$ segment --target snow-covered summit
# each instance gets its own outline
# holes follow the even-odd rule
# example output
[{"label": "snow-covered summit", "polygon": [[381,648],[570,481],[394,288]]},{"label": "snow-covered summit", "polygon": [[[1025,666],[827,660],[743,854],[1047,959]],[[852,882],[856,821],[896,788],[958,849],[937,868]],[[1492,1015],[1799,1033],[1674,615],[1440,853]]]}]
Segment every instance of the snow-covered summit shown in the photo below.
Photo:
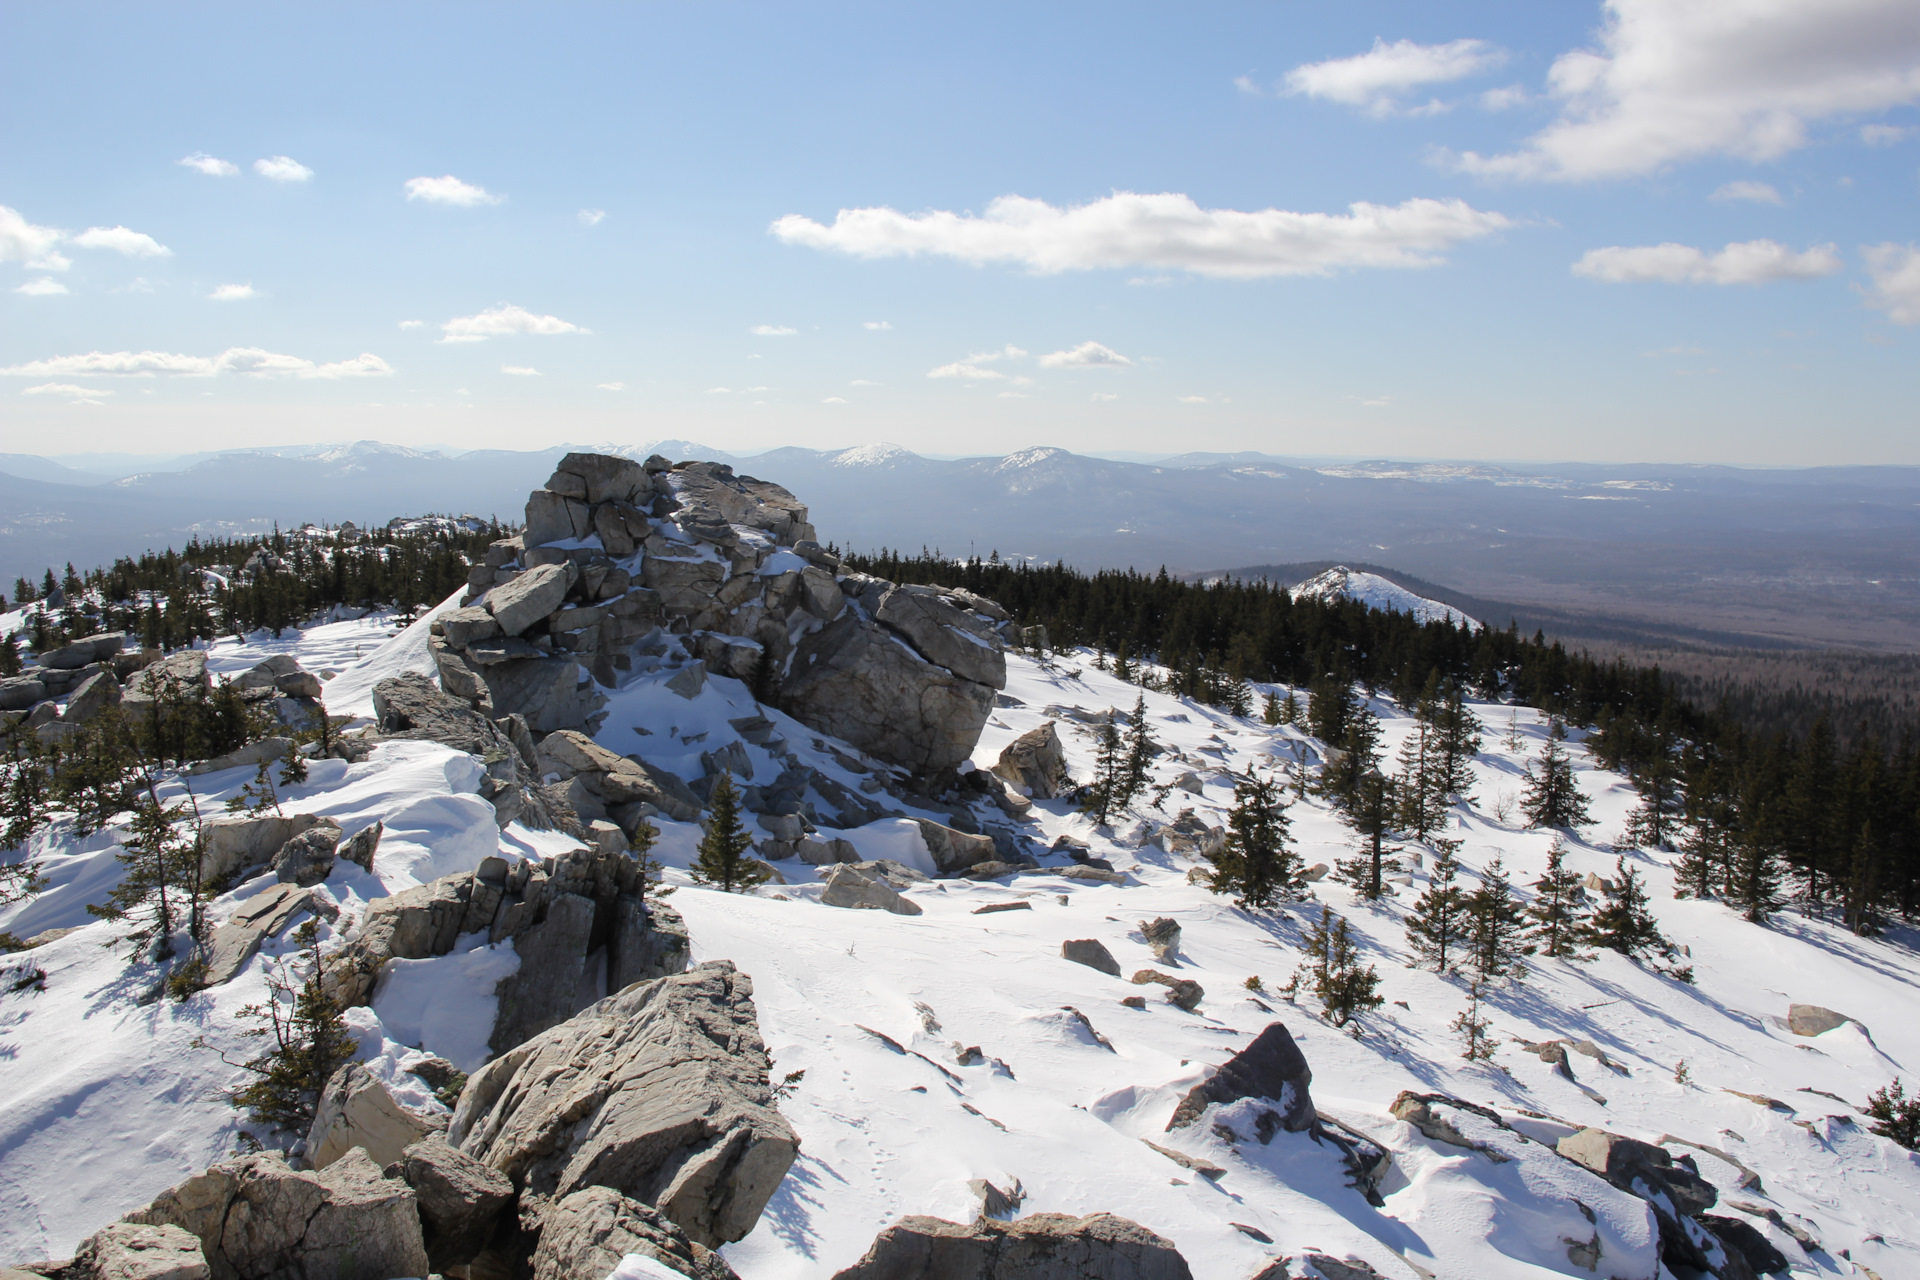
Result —
[{"label": "snow-covered summit", "polygon": [[1379,575],[1350,569],[1345,566],[1336,566],[1323,571],[1299,585],[1293,592],[1296,597],[1323,600],[1348,598],[1378,609],[1410,614],[1423,623],[1445,621],[1456,626],[1477,629],[1483,624],[1448,605],[1416,594]]}]

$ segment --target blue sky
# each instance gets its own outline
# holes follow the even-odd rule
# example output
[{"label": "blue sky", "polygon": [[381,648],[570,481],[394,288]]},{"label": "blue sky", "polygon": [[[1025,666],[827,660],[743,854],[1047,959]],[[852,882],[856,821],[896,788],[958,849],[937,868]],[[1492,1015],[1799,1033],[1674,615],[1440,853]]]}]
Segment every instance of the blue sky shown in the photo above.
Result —
[{"label": "blue sky", "polygon": [[891,441],[929,453],[993,453],[1041,443],[1083,450],[1258,449],[1276,453],[1788,463],[1919,462],[1920,9],[1908,0],[1618,0],[1613,4],[544,5],[3,5],[0,80],[0,452],[150,451],[361,438],[467,447],[688,436],[737,449]]}]

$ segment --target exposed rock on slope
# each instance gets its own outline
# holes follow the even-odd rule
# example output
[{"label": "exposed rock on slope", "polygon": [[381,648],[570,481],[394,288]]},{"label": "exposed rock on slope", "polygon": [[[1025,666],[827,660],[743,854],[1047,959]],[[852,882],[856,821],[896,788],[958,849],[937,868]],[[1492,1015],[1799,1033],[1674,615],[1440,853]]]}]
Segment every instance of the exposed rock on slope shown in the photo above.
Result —
[{"label": "exposed rock on slope", "polygon": [[883,1231],[860,1261],[836,1274],[835,1280],[1191,1280],[1190,1268],[1171,1242],[1126,1219],[1105,1213],[1079,1217],[1061,1214],[1036,1214],[1008,1223],[985,1218],[968,1225],[925,1216],[910,1216]]},{"label": "exposed rock on slope", "polygon": [[576,1191],[548,1210],[533,1261],[533,1280],[605,1280],[628,1254],[639,1254],[694,1280],[737,1280],[736,1273],[718,1253],[690,1240],[674,1224],[649,1207],[606,1187],[595,1186]]},{"label": "exposed rock on slope", "polygon": [[455,1145],[508,1176],[520,1192],[523,1218],[588,1187],[603,1186],[655,1207],[694,1242],[711,1248],[746,1236],[792,1163],[799,1140],[775,1108],[749,980],[724,960],[612,995],[492,1062],[471,1077],[460,1099],[448,1136]]}]

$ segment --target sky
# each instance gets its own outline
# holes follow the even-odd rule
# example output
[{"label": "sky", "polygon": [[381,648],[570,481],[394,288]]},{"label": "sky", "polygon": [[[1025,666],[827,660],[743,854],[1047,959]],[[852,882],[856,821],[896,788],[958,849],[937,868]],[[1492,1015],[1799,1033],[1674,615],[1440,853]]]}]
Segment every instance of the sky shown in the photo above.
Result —
[{"label": "sky", "polygon": [[1920,463],[1920,6],[1909,0],[1618,0],[1612,3],[768,4],[47,5],[3,0],[0,51],[0,452],[165,451],[360,439],[464,449],[685,437],[740,451],[890,442],[931,454],[994,454],[1045,443],[1085,452],[1251,449],[1280,454],[1755,464]]}]

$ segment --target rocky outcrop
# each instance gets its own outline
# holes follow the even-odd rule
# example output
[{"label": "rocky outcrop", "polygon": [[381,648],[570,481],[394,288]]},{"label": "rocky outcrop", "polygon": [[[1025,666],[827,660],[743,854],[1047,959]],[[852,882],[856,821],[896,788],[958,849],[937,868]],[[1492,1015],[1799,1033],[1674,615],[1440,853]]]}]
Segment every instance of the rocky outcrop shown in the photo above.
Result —
[{"label": "rocky outcrop", "polygon": [[476,756],[486,768],[480,794],[493,804],[500,826],[516,820],[530,827],[549,828],[556,825],[555,816],[537,787],[532,739],[507,716],[500,723],[438,688],[427,678],[412,672],[380,681],[371,692],[378,732],[385,739],[435,741]]},{"label": "rocky outcrop", "polygon": [[1195,857],[1205,857],[1217,852],[1225,843],[1225,828],[1210,826],[1196,816],[1192,809],[1182,809],[1173,821],[1160,827],[1153,838],[1165,852]]},{"label": "rocky outcrop", "polygon": [[1264,1112],[1256,1121],[1261,1142],[1268,1142],[1276,1131],[1309,1132],[1315,1128],[1316,1114],[1309,1091],[1312,1075],[1303,1053],[1281,1022],[1270,1023],[1255,1040],[1221,1066],[1210,1078],[1193,1088],[1179,1104],[1167,1126],[1168,1132],[1196,1123],[1210,1105],[1224,1105],[1247,1097],[1273,1102],[1275,1110]]},{"label": "rocky outcrop", "polygon": [[175,1226],[118,1223],[108,1226],[81,1244],[63,1276],[63,1280],[210,1280],[211,1272],[198,1239]]},{"label": "rocky outcrop", "polygon": [[858,909],[877,909],[900,915],[915,916],[922,914],[922,907],[899,893],[883,876],[862,871],[849,864],[838,864],[830,867],[823,880],[824,888],[820,902],[829,906]]},{"label": "rocky outcrop", "polygon": [[1020,736],[1002,750],[991,771],[1023,796],[1039,799],[1053,799],[1065,794],[1072,788],[1063,745],[1052,720]]},{"label": "rocky outcrop", "polygon": [[332,870],[342,833],[341,825],[329,819],[324,819],[289,840],[271,857],[270,865],[278,882],[303,887],[316,886],[325,880]]},{"label": "rocky outcrop", "polygon": [[973,868],[996,859],[996,845],[990,836],[969,833],[925,819],[916,819],[923,840],[939,874],[945,876],[962,875]]},{"label": "rocky outcrop", "polygon": [[209,941],[206,967],[200,983],[208,988],[231,980],[257,952],[265,938],[279,936],[297,915],[317,910],[321,901],[311,888],[282,882],[243,902],[226,921],[215,929]]},{"label": "rocky outcrop", "polygon": [[410,1145],[385,1172],[388,1177],[399,1176],[416,1194],[429,1264],[435,1273],[444,1274],[448,1268],[467,1265],[491,1244],[514,1200],[514,1188],[504,1176],[433,1135]]},{"label": "rocky outcrop", "polygon": [[1744,1257],[1737,1253],[1722,1258],[1722,1266],[1715,1266],[1719,1243],[1695,1218],[1717,1204],[1717,1189],[1697,1172],[1689,1155],[1677,1160],[1662,1147],[1590,1127],[1561,1138],[1555,1146],[1559,1154],[1601,1176],[1612,1185],[1648,1201],[1659,1224],[1661,1262],[1683,1274],[1688,1270],[1718,1274],[1726,1280],[1743,1280],[1744,1273],[1725,1270],[1726,1262],[1744,1268]]},{"label": "rocky outcrop", "polygon": [[629,854],[583,849],[536,862],[486,858],[474,872],[456,874],[371,902],[360,930],[327,963],[327,982],[348,1005],[367,1004],[388,961],[449,955],[459,937],[485,932],[490,943],[512,940],[522,959],[521,971],[503,982],[492,1045],[500,1052],[572,1015],[578,1007],[578,982],[590,953],[604,951],[610,990],[684,971],[689,961],[686,926],[670,905],[643,897],[639,863]]},{"label": "rocky outcrop", "polygon": [[315,1170],[323,1170],[355,1149],[364,1150],[375,1164],[384,1167],[400,1159],[405,1149],[436,1132],[436,1126],[402,1106],[385,1086],[361,1063],[350,1063],[336,1071],[320,1094],[306,1146],[307,1161]]},{"label": "rocky outcrop", "polygon": [[883,1230],[860,1261],[836,1274],[834,1280],[1191,1280],[1190,1268],[1171,1242],[1127,1219],[1104,1213],[1078,1217],[1062,1214],[1036,1214],[1007,1223],[986,1217],[967,1225],[925,1216],[910,1216]]},{"label": "rocky outcrop", "polygon": [[600,1185],[574,1192],[550,1208],[545,1215],[533,1261],[533,1280],[606,1280],[627,1255],[640,1255],[692,1280],[738,1280],[735,1272],[718,1253],[688,1239],[683,1231],[649,1206]]},{"label": "rocky outcrop", "polygon": [[695,1242],[713,1248],[746,1235],[794,1159],[799,1140],[773,1105],[766,1051],[760,1036],[750,981],[724,960],[614,994],[491,1062],[468,1080],[448,1132],[451,1143],[509,1177],[520,1195],[522,1217],[540,1214],[586,1187],[603,1186],[655,1208]]},{"label": "rocky outcrop", "polygon": [[196,686],[209,689],[211,682],[207,670],[207,655],[205,651],[188,649],[171,654],[147,666],[126,683],[122,693],[122,706],[130,713],[149,712],[162,693],[170,688],[186,693]]},{"label": "rocky outcrop", "polygon": [[1843,1014],[1817,1005],[1793,1003],[1789,1007],[1787,1022],[1792,1034],[1808,1037],[1818,1036],[1854,1020]]},{"label": "rocky outcrop", "polygon": [[259,1153],[220,1163],[166,1191],[150,1205],[125,1217],[127,1223],[176,1226],[198,1240],[215,1280],[306,1280],[326,1277],[341,1280],[376,1280],[429,1274],[415,1192],[398,1178],[387,1179],[365,1152],[355,1150],[320,1172],[295,1171],[276,1153]]},{"label": "rocky outcrop", "polygon": [[1122,970],[1110,951],[1103,943],[1096,939],[1080,939],[1064,941],[1061,948],[1061,958],[1090,967],[1115,977],[1121,976]]},{"label": "rocky outcrop", "polygon": [[620,756],[579,731],[563,730],[547,735],[540,744],[537,759],[541,777],[557,777],[568,785],[569,801],[583,822],[602,817],[612,818],[629,837],[644,819],[658,812],[678,821],[697,821],[703,810],[699,799],[679,777],[635,757]]}]

